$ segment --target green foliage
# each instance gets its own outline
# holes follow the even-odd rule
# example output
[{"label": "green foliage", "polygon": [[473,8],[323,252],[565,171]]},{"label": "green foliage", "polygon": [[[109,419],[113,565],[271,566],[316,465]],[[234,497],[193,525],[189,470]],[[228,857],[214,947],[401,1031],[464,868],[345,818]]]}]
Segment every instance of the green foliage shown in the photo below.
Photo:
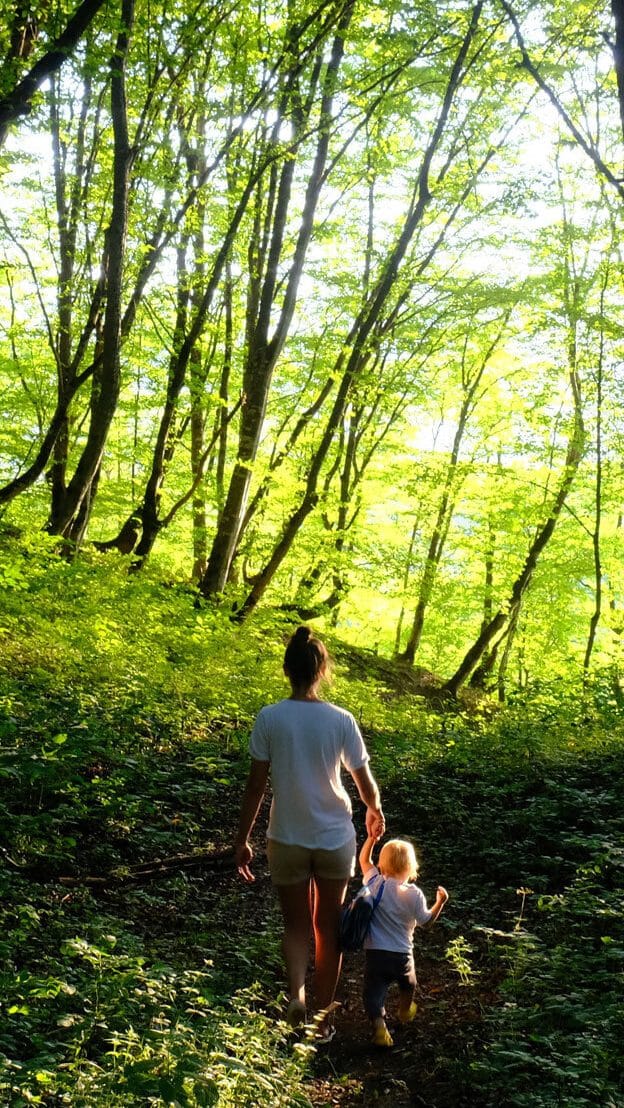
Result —
[{"label": "green foliage", "polygon": [[459,977],[461,985],[467,986],[471,985],[474,981],[475,972],[471,965],[469,957],[474,948],[467,941],[464,936],[460,935],[453,939],[448,945],[446,953],[446,957]]},{"label": "green foliage", "polygon": [[155,962],[146,967],[145,958],[117,953],[115,935],[102,935],[97,944],[81,938],[64,941],[59,952],[69,980],[18,973],[14,981],[6,981],[5,1026],[0,1042],[0,1091],[15,1104],[43,1103],[52,1095],[67,1103],[136,1105],[175,1102],[186,1106],[303,1105],[310,1103],[298,1089],[306,1054],[289,1050],[285,1026],[262,1012],[258,987],[237,992],[228,1003],[216,998],[209,970],[182,970]]},{"label": "green foliage", "polygon": [[618,1106],[624,1085],[621,1051],[624,1022],[622,1004],[622,971],[624,967],[624,898],[622,894],[622,854],[620,834],[615,843],[608,828],[596,836],[575,835],[576,845],[585,848],[587,861],[577,869],[571,882],[559,893],[539,897],[533,932],[521,931],[508,958],[509,972],[502,989],[503,1006],[489,1015],[493,1040],[482,1060],[473,1064],[475,1088],[493,1100],[495,1093],[515,1108],[527,1105],[552,1106],[564,1103],[577,1108],[598,1104]]},{"label": "green foliage", "polygon": [[[230,13],[138,0],[127,62],[127,120],[132,151],[122,303],[121,386],[96,481],[84,498],[88,541],[114,541],[123,522],[139,510],[152,473],[155,550],[174,576],[198,577],[222,520],[221,511],[241,448],[243,402],[267,350],[277,352],[249,470],[249,519],[241,503],[236,557],[227,582],[228,603],[241,603],[257,571],[271,562],[284,524],[300,501],[325,434],[331,439],[313,497],[319,498],[270,585],[269,601],[318,609],[333,596],[330,615],[342,638],[389,653],[403,644],[419,598],[426,608],[419,664],[450,674],[477,634],[488,604],[504,605],[564,466],[572,350],[580,378],[588,447],[571,496],[525,598],[509,666],[520,684],[537,680],[545,653],[561,673],[581,663],[599,580],[605,590],[593,661],[619,681],[621,573],[621,276],[617,262],[621,212],[533,91],[503,12],[481,5],[460,84],[439,116],[472,10],[421,2],[416,9],[377,0],[355,5],[348,27],[340,24],[344,4],[239,4]],[[1,151],[5,203],[0,230],[0,423],[0,483],[25,473],[45,438],[60,394],[74,397],[53,454],[6,510],[12,528],[43,526],[70,480],[88,439],[102,302],[113,151],[108,65],[119,15],[104,5],[45,93],[40,93]],[[567,110],[580,123],[595,118],[606,161],[619,134],[602,12],[596,7],[544,2],[517,12],[535,56]],[[69,5],[40,6],[23,28],[21,9],[10,9],[0,36],[7,83],[50,42]],[[353,350],[355,327],[389,265],[394,276],[351,381],[343,376]],[[343,52],[331,113],[323,120],[323,83],[332,40],[340,25]],[[596,576],[592,545],[599,462],[604,463],[601,481],[602,572]],[[0,589],[24,588],[9,552],[0,570]],[[399,265],[392,253],[422,200],[422,210]],[[329,143],[325,171],[314,169],[319,131]],[[334,427],[330,413],[341,388],[347,399]],[[215,276],[208,311],[202,316],[197,306]],[[486,549],[492,554],[491,581],[484,585]],[[439,510],[442,535],[430,555]],[[164,442],[165,463],[159,468],[154,449]]]},{"label": "green foliage", "polygon": [[[309,1046],[294,1050],[279,1019],[281,976],[278,909],[221,873],[184,868],[144,883],[132,876],[139,864],[228,846],[234,829],[250,720],[260,705],[283,694],[282,651],[289,625],[280,618],[235,629],[215,609],[194,606],[194,593],[171,579],[165,588],[154,572],[132,576],[99,554],[68,563],[46,542],[33,541],[3,554],[15,580],[2,593],[3,656],[0,671],[1,940],[0,1088],[7,1103],[130,1104],[294,1105],[312,1100]],[[443,941],[437,964],[463,996],[486,996],[487,1021],[476,1036],[455,1028],[461,1047],[437,1044],[434,1071],[444,1075],[443,1088],[487,1106],[502,1098],[511,1105],[616,1103],[621,1073],[622,853],[622,716],[605,683],[579,698],[573,683],[544,680],[538,695],[518,697],[499,711],[477,694],[459,706],[431,706],[414,671],[330,638],[337,663],[331,697],[353,710],[364,728],[391,831],[414,836],[426,893],[442,880],[452,897],[434,933]]]}]

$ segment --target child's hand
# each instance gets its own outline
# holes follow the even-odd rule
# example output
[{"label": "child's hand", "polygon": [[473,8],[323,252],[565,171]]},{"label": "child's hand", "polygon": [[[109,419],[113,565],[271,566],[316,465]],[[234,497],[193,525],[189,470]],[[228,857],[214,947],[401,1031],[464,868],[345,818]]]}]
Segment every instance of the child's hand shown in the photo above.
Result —
[{"label": "child's hand", "polygon": [[449,895],[445,888],[441,886],[438,886],[437,891],[437,899],[442,901],[444,903],[449,899]]}]

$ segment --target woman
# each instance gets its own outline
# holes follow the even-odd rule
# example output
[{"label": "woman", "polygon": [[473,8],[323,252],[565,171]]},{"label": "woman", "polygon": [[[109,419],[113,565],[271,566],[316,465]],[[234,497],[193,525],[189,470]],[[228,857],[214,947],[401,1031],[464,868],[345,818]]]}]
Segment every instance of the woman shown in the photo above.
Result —
[{"label": "woman", "polygon": [[242,801],[238,835],[235,844],[235,863],[245,881],[255,880],[249,868],[253,855],[249,839],[270,774],[273,794],[268,830],[267,854],[272,881],[278,892],[284,927],[282,944],[287,969],[289,1002],[286,1019],[293,1027],[306,1019],[305,984],[311,924],[315,942],[314,994],[320,1032],[327,1039],[334,1033],[328,1021],[341,966],[338,933],[340,912],[349,879],[355,870],[356,842],[349,798],[340,779],[341,764],[350,772],[366,809],[366,833],[377,840],[385,827],[378,788],[369,770],[368,755],[358,725],[350,713],[318,697],[319,684],[328,674],[329,655],[323,643],[306,627],[299,627],[288,643],[284,659],[284,671],[291,684],[291,697],[261,709],[253,728],[250,742],[251,766]]}]

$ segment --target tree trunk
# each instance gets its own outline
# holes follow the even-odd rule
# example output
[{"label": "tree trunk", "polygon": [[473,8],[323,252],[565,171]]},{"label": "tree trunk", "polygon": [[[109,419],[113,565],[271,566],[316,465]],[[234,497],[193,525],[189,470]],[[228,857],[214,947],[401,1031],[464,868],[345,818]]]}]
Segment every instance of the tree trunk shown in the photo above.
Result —
[{"label": "tree trunk", "polygon": [[141,519],[142,530],[136,549],[136,565],[141,565],[151,551],[160,529],[160,507],[161,491],[167,468],[174,450],[174,432],[179,395],[185,382],[186,364],[179,357],[179,349],[186,327],[189,296],[189,287],[186,254],[188,243],[185,235],[177,249],[177,301],[172,353],[170,358],[166,396],[153,452],[151,468],[141,505],[134,515]]},{"label": "tree trunk", "polygon": [[509,661],[518,626],[522,602],[521,599],[509,614],[508,623],[505,636],[505,643],[497,675],[497,682],[498,700],[501,704],[505,702],[506,698],[506,678]]},{"label": "tree trunk", "polygon": [[420,518],[416,517],[413,524],[407,553],[402,583],[402,601],[395,636],[395,656],[400,655],[403,623],[405,615],[405,600],[411,572],[411,563],[417,535],[420,524]]},{"label": "tree trunk", "polygon": [[66,397],[71,396],[77,367],[72,352],[73,313],[77,231],[84,171],[86,126],[87,114],[91,98],[91,80],[87,76],[83,82],[80,117],[77,133],[73,184],[68,194],[68,183],[65,163],[62,153],[58,82],[52,82],[49,96],[56,206],[60,261],[57,300],[58,330],[56,342],[57,384],[59,401],[65,408],[54,445],[48,476],[51,492],[51,519],[61,514],[67,489],[66,483],[70,436],[69,402]]},{"label": "tree trunk", "polygon": [[458,484],[457,475],[460,451],[469,418],[475,407],[475,398],[486,368],[499,343],[509,316],[506,312],[501,326],[472,375],[466,364],[468,335],[465,340],[462,361],[462,380],[463,398],[443,490],[433,531],[431,536],[417,602],[411,633],[401,659],[413,664],[421,640],[426,612],[432,595],[454,509],[454,496]]},{"label": "tree trunk", "polygon": [[[203,379],[200,365],[201,359],[199,349],[193,353],[191,360],[191,472],[193,482],[198,478],[205,445],[205,415],[200,390]],[[207,548],[207,540],[206,497],[204,485],[200,480],[192,500],[192,519],[193,567],[192,576],[194,581],[198,582],[206,568]]]},{"label": "tree trunk", "polygon": [[[306,254],[311,238],[328,153],[336,82],[344,51],[344,39],[351,17],[354,3],[348,3],[344,10],[324,77],[320,114],[320,127],[313,167],[308,181],[299,232],[278,321],[271,339],[269,333],[275,305],[278,271],[283,248],[295,166],[294,157],[288,160],[281,171],[265,277],[243,377],[244,405],[242,411],[237,461],[234,467],[225,502],[208,561],[208,566],[200,584],[201,592],[206,596],[222,593],[226,585],[244,517],[252,471],[264,422],[273,371],[284,344],[294,312]],[[302,132],[307,117],[293,95],[293,117],[297,119],[298,132]],[[311,111],[313,96],[308,96],[307,115]]]},{"label": "tree trunk", "polygon": [[447,473],[445,487],[430,541],[410,635],[404,651],[399,657],[412,665],[421,640],[425,615],[432,594],[454,507],[454,502],[451,498],[452,485],[456,470],[452,462]]},{"label": "tree trunk", "polygon": [[[584,133],[568,112],[559,96],[544,78],[528,52],[517,16],[508,0],[501,0],[502,6],[511,20],[522,59],[522,65],[530,74],[537,85],[546,95],[575,141],[593,163],[598,172],[616,191],[620,199],[624,201],[624,180],[620,173],[615,173],[600,155],[595,139],[591,133]],[[624,86],[624,72],[622,68],[622,59],[624,55],[624,7],[623,0],[612,0],[612,9],[616,18],[616,41],[614,53],[622,126],[624,132],[623,94]]]},{"label": "tree trunk", "polygon": [[539,529],[529,550],[522,569],[513,586],[507,606],[499,610],[486,627],[482,629],[477,639],[467,652],[455,673],[443,686],[443,690],[454,697],[469,677],[495,638],[508,624],[510,614],[520,603],[529,585],[541,554],[553,533],[558,519],[571,487],[583,454],[584,442],[584,427],[582,414],[580,385],[576,369],[569,374],[574,400],[574,424],[568,444],[565,466],[558,491],[549,517]]},{"label": "tree trunk", "polygon": [[[483,605],[483,616],[481,626],[481,633],[487,627],[493,616],[493,587],[494,569],[495,535],[491,519],[489,517],[485,554],[485,571]],[[495,664],[501,639],[493,645],[473,672],[470,681],[470,687],[483,688],[486,684]]]},{"label": "tree trunk", "polygon": [[[615,701],[619,709],[624,708],[624,689],[622,683],[620,665],[618,660],[621,656],[624,628],[621,615],[619,616],[615,598],[611,597],[609,604],[615,641],[614,660],[611,667],[611,687]],[[621,531],[624,527],[624,515],[619,513],[617,521],[617,530]]]},{"label": "tree trunk", "polygon": [[615,23],[615,40],[613,44],[613,57],[617,83],[620,118],[623,139],[624,137],[624,0],[610,0]]},{"label": "tree trunk", "polygon": [[107,234],[107,254],[106,305],[102,337],[102,354],[101,367],[93,379],[91,418],[86,443],[61,505],[47,524],[51,533],[67,536],[85,498],[89,507],[92,500],[92,484],[99,468],[108,433],[116,408],[120,385],[120,336],[122,280],[128,211],[128,188],[132,152],[129,145],[125,88],[125,67],[134,12],[134,0],[123,0],[121,15],[122,24],[111,64],[111,110],[114,138],[113,195],[111,219]]},{"label": "tree trunk", "polygon": [[30,71],[11,92],[0,101],[0,148],[5,141],[9,126],[30,111],[33,98],[43,83],[54,75],[71,54],[82,36],[103,5],[104,0],[83,0],[58,38],[42,58],[37,61]]},{"label": "tree trunk", "polygon": [[318,502],[317,485],[322,468],[335,434],[342,421],[353,383],[370,358],[369,340],[373,329],[378,323],[399,271],[400,265],[431,198],[429,177],[432,160],[442,138],[457,89],[463,76],[464,63],[477,28],[483,6],[481,2],[473,6],[470,24],[451,70],[439,114],[420,166],[415,187],[415,201],[406,218],[401,232],[394,247],[391,251],[375,287],[358,314],[336,363],[334,375],[341,383],[321,441],[311,462],[303,498],[288,520],[270,558],[255,579],[252,589],[235,615],[236,621],[241,621],[254,611],[290,549],[301,526]]},{"label": "tree trunk", "polygon": [[[170,360],[167,399],[157,438],[149,484],[141,504],[133,511],[116,538],[99,544],[100,549],[122,548],[120,544],[130,540],[138,521],[142,529],[144,521],[149,531],[143,543],[140,530],[137,531],[138,542],[137,555],[140,561],[144,560],[151,549],[157,534],[164,524],[158,517],[158,507],[157,498],[164,475],[164,458],[173,448],[170,432],[177,404],[177,398],[185,380],[187,367],[204,329],[207,316],[238,230],[248,204],[260,170],[255,170],[244,188],[214,261],[206,287],[195,308],[192,322],[184,338],[178,333],[173,354]],[[193,480],[194,492],[200,483]],[[202,459],[202,473],[206,459]],[[145,510],[146,500],[150,502]]]},{"label": "tree trunk", "polygon": [[[602,613],[602,575],[601,542],[602,488],[603,467],[602,440],[604,336],[604,330],[601,325],[600,342],[596,382],[597,391],[596,402],[596,468],[595,491],[594,526],[592,534],[592,543],[595,587],[594,596],[594,609],[590,621],[588,636],[583,663],[583,684],[585,688],[588,682],[592,655],[597,629]],[[608,275],[608,267],[601,291],[600,318],[604,322],[604,298]]]}]

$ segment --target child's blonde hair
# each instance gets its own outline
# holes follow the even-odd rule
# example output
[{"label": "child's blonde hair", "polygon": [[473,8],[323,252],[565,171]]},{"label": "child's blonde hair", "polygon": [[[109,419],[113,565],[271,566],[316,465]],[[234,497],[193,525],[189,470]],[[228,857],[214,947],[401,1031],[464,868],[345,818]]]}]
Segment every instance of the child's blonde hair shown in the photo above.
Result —
[{"label": "child's blonde hair", "polygon": [[397,876],[406,874],[407,879],[413,880],[417,877],[418,865],[414,848],[410,842],[400,839],[393,839],[384,844],[380,852],[378,868],[385,876]]}]

